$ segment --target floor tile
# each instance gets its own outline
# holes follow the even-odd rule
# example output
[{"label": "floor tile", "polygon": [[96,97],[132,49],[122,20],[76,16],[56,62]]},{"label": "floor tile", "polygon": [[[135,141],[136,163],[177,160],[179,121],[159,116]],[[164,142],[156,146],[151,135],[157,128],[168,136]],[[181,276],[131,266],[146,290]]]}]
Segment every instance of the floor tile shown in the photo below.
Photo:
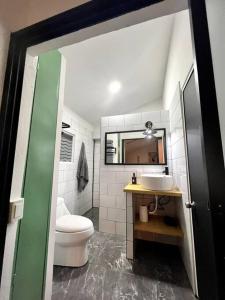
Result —
[{"label": "floor tile", "polygon": [[95,228],[95,232],[89,242],[89,262],[84,266],[80,268],[73,268],[54,266],[52,300],[153,300],[195,300],[178,250],[176,247],[163,245],[141,241],[137,242],[136,257],[134,261],[126,259],[126,245],[124,237],[116,235],[98,232],[98,208],[85,214],[88,217],[93,220]]}]

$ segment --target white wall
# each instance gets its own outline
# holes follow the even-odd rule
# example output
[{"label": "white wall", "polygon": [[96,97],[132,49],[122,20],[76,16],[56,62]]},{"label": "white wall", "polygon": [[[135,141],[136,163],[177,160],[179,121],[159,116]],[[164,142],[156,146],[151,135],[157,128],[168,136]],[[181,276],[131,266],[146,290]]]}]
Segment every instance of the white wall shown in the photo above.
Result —
[{"label": "white wall", "polygon": [[[63,112],[63,116],[62,120],[71,126],[71,128],[65,130],[70,133],[74,135],[73,156],[73,162],[59,162],[59,167],[58,195],[64,198],[67,206],[70,212],[74,214],[78,214],[82,215],[92,207],[92,190],[93,168],[93,133],[94,129],[92,125],[65,106],[64,107]],[[77,168],[80,152],[82,142],[84,142],[85,146],[87,160],[89,172],[89,181],[85,189],[80,193],[77,189],[77,180],[76,176],[77,172]]]},{"label": "white wall", "polygon": [[128,113],[132,113],[142,112],[151,111],[158,111],[163,109],[163,102],[161,98],[160,98],[158,99],[157,99],[153,101],[149,102],[142,106],[141,106],[135,110],[134,110],[131,112]]},{"label": "white wall", "polygon": [[2,94],[4,81],[5,71],[7,56],[8,47],[9,43],[9,39],[10,33],[3,24],[2,25],[0,21],[0,106],[1,104]]},{"label": "white wall", "polygon": [[169,109],[171,103],[175,93],[177,87],[177,83],[180,82],[182,86],[193,63],[193,54],[192,47],[190,26],[189,17],[189,13],[186,9],[185,11],[180,12],[175,15],[174,26],[172,36],[167,68],[165,80],[163,98],[163,103],[164,109]]},{"label": "white wall", "polygon": [[[91,0],[66,0],[68,1],[54,0],[45,1],[41,0],[16,0],[12,1],[2,0],[0,2],[0,18],[4,19],[11,30],[15,31],[48,18],[57,14],[75,7]],[[141,9],[140,13],[142,16],[140,22],[143,21],[143,15],[147,19],[155,17],[156,18],[167,14],[171,14],[186,8],[187,4],[185,0],[166,0],[161,2],[160,2],[145,9],[146,13],[146,16]],[[137,21],[133,13],[132,17],[133,21]]]},{"label": "white wall", "polygon": [[[21,107],[19,119],[19,124],[17,137],[16,148],[14,163],[13,175],[10,202],[12,202],[21,197],[22,191],[23,181],[23,177],[25,168],[27,149],[29,135],[31,112],[32,108],[34,88],[36,75],[36,70],[37,58],[32,57],[27,55],[25,67],[22,96],[21,101]],[[0,295],[0,300],[8,300],[9,298],[11,282],[12,271],[14,254],[17,226],[18,222],[8,224],[7,229],[4,258],[3,267]]]},{"label": "white wall", "polygon": [[105,232],[123,235],[126,233],[126,203],[125,194],[122,189],[130,182],[133,172],[135,172],[139,182],[140,180],[140,174],[148,172],[162,172],[165,166],[120,166],[104,165],[105,146],[105,132],[129,130],[141,130],[145,128],[144,123],[150,119],[154,124],[155,128],[166,128],[167,132],[167,148],[168,164],[171,168],[170,153],[170,143],[169,132],[170,130],[169,115],[168,111],[153,111],[151,112],[147,112],[132,114],[107,117],[101,118],[101,152],[100,175],[100,214],[99,227],[100,231]]},{"label": "white wall", "polygon": [[181,252],[185,267],[190,281],[194,291],[197,295],[195,266],[194,243],[193,239],[192,218],[191,211],[185,207],[185,202],[190,202],[188,177],[186,165],[187,161],[185,150],[185,143],[183,131],[183,123],[181,105],[181,97],[179,84],[177,84],[177,88],[170,106],[170,111],[171,129],[171,145],[172,167],[172,171],[175,184],[182,192],[182,199],[178,203],[178,210],[177,210],[181,226],[184,236],[181,247]]},{"label": "white wall", "polygon": [[100,203],[100,151],[101,145],[100,138],[99,140],[95,140],[94,161],[94,175],[93,192],[93,207],[99,207]]},{"label": "white wall", "polygon": [[208,21],[210,38],[212,55],[214,72],[216,88],[217,97],[219,114],[222,139],[223,144],[224,158],[225,156],[225,86],[224,82],[225,76],[225,0],[206,0],[206,4]]},{"label": "white wall", "polygon": [[185,147],[184,143],[183,128],[183,124],[181,114],[179,84],[183,86],[193,63],[193,57],[190,24],[188,11],[184,11],[176,14],[168,59],[168,63],[165,81],[163,101],[164,108],[170,110],[171,140],[172,170],[176,185],[182,191],[183,195],[178,207],[178,213],[184,235],[183,243],[181,247],[181,252],[187,273],[194,291],[197,293],[196,286],[195,265],[193,248],[192,225],[191,215],[189,210],[185,208],[185,202],[189,200],[187,176]]},{"label": "white wall", "polygon": [[101,135],[100,132],[100,119],[98,123],[94,128],[93,137],[93,139],[98,140],[100,140]]},{"label": "white wall", "polygon": [[0,0],[0,18],[4,20],[12,31],[15,31],[48,18],[66,10],[73,8],[86,2],[91,0],[70,0],[66,1],[56,0],[50,0],[46,2],[39,0],[15,0],[12,2],[5,0]]}]

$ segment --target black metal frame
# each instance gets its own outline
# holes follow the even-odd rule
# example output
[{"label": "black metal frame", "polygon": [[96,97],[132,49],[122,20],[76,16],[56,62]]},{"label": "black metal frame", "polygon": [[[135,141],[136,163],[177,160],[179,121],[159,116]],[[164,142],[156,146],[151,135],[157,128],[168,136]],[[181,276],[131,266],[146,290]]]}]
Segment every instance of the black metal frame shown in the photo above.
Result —
[{"label": "black metal frame", "polygon": [[[26,51],[28,47],[56,38],[125,14],[149,6],[162,0],[94,0],[19,31],[11,35],[4,86],[0,117],[0,235],[0,275],[2,271],[2,266],[9,209],[9,205],[14,159],[23,79]],[[208,189],[213,225],[214,242],[209,245],[208,252],[212,254],[216,253],[216,263],[212,266],[206,261],[197,266],[198,284],[199,295],[202,300],[213,300],[207,297],[203,298],[209,289],[214,290],[214,300],[224,299],[224,247],[223,239],[225,219],[225,202],[224,198],[225,192],[225,177],[223,156],[214,78],[206,11],[205,0],[189,0],[192,35],[194,46],[195,76],[199,102],[201,106],[202,120],[202,134],[201,138],[204,142],[205,170],[208,180],[206,188]],[[216,269],[218,279],[211,287],[211,276]],[[201,231],[196,227],[195,233],[201,240]],[[199,247],[203,244],[196,239],[195,247]],[[209,224],[205,224],[207,230]],[[209,274],[203,276],[203,272]],[[201,217],[198,221],[202,221]]]},{"label": "black metal frame", "polygon": [[105,148],[104,146],[105,152],[105,165],[126,165],[130,166],[133,165],[137,166],[144,165],[148,166],[167,165],[167,156],[166,135],[166,128],[156,128],[154,129],[160,131],[158,130],[164,131],[164,151],[165,163],[161,164],[135,164],[129,163],[131,164],[125,163],[107,163],[106,159],[107,141],[107,135],[110,134],[122,133],[139,132],[144,132],[145,130],[146,129],[140,130],[134,130],[110,132],[105,132]]}]

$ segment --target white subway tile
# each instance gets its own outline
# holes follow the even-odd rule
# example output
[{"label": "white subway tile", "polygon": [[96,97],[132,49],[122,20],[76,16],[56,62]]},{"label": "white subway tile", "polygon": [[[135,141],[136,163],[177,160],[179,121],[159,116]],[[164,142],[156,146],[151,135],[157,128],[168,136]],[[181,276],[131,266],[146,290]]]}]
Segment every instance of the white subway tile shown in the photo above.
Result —
[{"label": "white subway tile", "polygon": [[133,241],[133,224],[129,223],[127,223],[127,240],[132,241]]},{"label": "white subway tile", "polygon": [[108,165],[109,166],[105,166],[108,172],[111,172],[111,175],[113,171],[115,176],[116,171],[117,172],[123,172],[125,170],[125,166],[115,165],[114,166]]},{"label": "white subway tile", "polygon": [[112,221],[116,221],[115,217],[116,215],[116,209],[114,208],[108,208],[108,214],[107,219]]},{"label": "white subway tile", "polygon": [[58,182],[60,183],[64,181],[64,171],[59,171]]},{"label": "white subway tile", "polygon": [[161,122],[169,122],[170,121],[169,112],[168,110],[161,110],[160,115],[161,113]]},{"label": "white subway tile", "polygon": [[[156,127],[165,128],[167,129],[168,158],[171,158],[170,152],[170,132],[169,111],[152,111],[154,112],[139,113],[137,114],[123,115],[108,117],[107,120],[102,121],[101,129],[102,135],[100,162],[100,175],[99,179],[100,185],[100,206],[103,207],[105,212],[107,209],[107,221],[117,222],[121,223],[125,223],[126,211],[126,199],[125,194],[123,191],[124,186],[131,181],[132,173],[136,173],[139,181],[141,174],[150,172],[161,173],[164,167],[160,166],[110,166],[104,165],[104,131],[110,131],[144,129],[144,123],[150,119]],[[131,224],[130,228],[132,227],[133,220],[132,193],[127,193],[127,221]],[[115,231],[117,234],[120,232],[119,225],[115,224]],[[180,172],[182,169],[182,163],[179,167]],[[172,160],[168,160],[171,165]],[[129,233],[129,239],[130,237],[131,233]],[[105,214],[103,218],[106,218]]]},{"label": "white subway tile", "polygon": [[108,220],[116,221],[121,222],[125,222],[126,218],[126,211],[121,209],[113,208],[108,208]]},{"label": "white subway tile", "polygon": [[155,122],[160,122],[161,120],[161,118],[160,111],[152,111],[150,112],[144,112],[140,115],[142,115],[142,123],[144,124],[148,121],[149,121],[153,122],[153,126]]},{"label": "white subway tile", "polygon": [[95,199],[93,201],[93,207],[95,208],[99,208],[100,207],[100,203],[99,200]]},{"label": "white subway tile", "polygon": [[112,116],[108,117],[108,124],[109,128],[111,126],[123,126],[124,124],[124,116],[122,115],[118,115],[116,116]]},{"label": "white subway tile", "polygon": [[124,171],[120,172],[116,172],[115,178],[115,182],[118,183],[120,183],[126,185],[130,182],[131,182],[132,174],[131,172],[126,172],[126,168]]},{"label": "white subway tile", "polygon": [[75,185],[76,187],[77,185],[78,184],[73,181],[68,181],[66,182],[65,183],[65,190],[69,192],[71,192],[75,189]]},{"label": "white subway tile", "polygon": [[145,129],[145,124],[143,123],[139,123],[141,124],[132,125],[132,128],[126,130],[143,130],[143,132],[146,128]]},{"label": "white subway tile", "polygon": [[100,199],[100,196],[98,192],[94,192],[93,195],[93,199],[94,201],[98,201],[99,203]]},{"label": "white subway tile", "polygon": [[127,253],[127,258],[129,259],[133,259],[133,242],[129,241],[127,241],[127,245],[126,249]]},{"label": "white subway tile", "polygon": [[99,211],[99,215],[100,219],[107,219],[108,218],[107,209],[106,207],[100,207]]},{"label": "white subway tile", "polygon": [[103,207],[101,206],[106,207],[115,207],[115,196],[107,195],[100,195],[100,206]]},{"label": "white subway tile", "polygon": [[107,183],[102,183],[104,182],[100,181],[100,195],[107,195],[108,192]]},{"label": "white subway tile", "polygon": [[105,172],[105,168],[103,172],[103,170],[100,171],[100,182],[103,183],[115,183],[116,181],[116,172],[112,172],[108,171],[108,170],[107,168]]},{"label": "white subway tile", "polygon": [[140,168],[137,166],[125,166],[125,171],[130,173],[130,174],[132,178],[132,174],[138,172],[136,171]]},{"label": "white subway tile", "polygon": [[126,223],[124,223],[116,222],[116,234],[124,236],[126,236]]},{"label": "white subway tile", "polygon": [[125,194],[122,196],[116,196],[116,208],[126,209],[126,196]]},{"label": "white subway tile", "polygon": [[131,206],[129,207],[127,207],[127,223],[133,223],[133,207]]},{"label": "white subway tile", "polygon": [[66,181],[70,181],[75,179],[74,171],[70,169],[65,171],[64,172],[64,180]]},{"label": "white subway tile", "polygon": [[125,126],[136,125],[141,123],[141,113],[137,113],[135,114],[130,114],[124,115]]},{"label": "white subway tile", "polygon": [[177,159],[175,158],[183,157],[185,156],[185,152],[184,139],[182,138],[178,140],[172,147],[172,159]]},{"label": "white subway tile", "polygon": [[65,190],[65,183],[59,183],[58,186],[58,195],[61,196],[64,194]]},{"label": "white subway tile", "polygon": [[[70,120],[68,123],[71,125],[70,132],[75,134],[74,150],[73,157],[75,162],[59,162],[59,170],[64,171],[63,182],[58,183],[59,193],[61,193],[61,196],[67,199],[67,202],[72,210],[71,213],[81,214],[85,212],[91,208],[92,204],[92,183],[91,185],[93,174],[93,142],[92,138],[93,134],[93,127],[87,122],[71,111],[67,108],[64,108],[64,120]],[[89,170],[89,176],[90,180],[84,191],[82,193],[78,193],[77,188],[77,184],[76,175],[78,160],[80,154],[81,144],[84,141],[86,148],[86,153]],[[95,205],[99,204],[99,197],[94,190]],[[65,185],[60,185],[62,183]],[[97,188],[97,186],[94,187]]]},{"label": "white subway tile", "polygon": [[100,188],[99,190],[99,184],[98,183],[94,183],[93,186],[94,192],[99,192]]},{"label": "white subway tile", "polygon": [[132,207],[133,206],[132,193],[126,193],[127,201],[127,207]]},{"label": "white subway tile", "polygon": [[166,129],[166,133],[167,135],[170,134],[171,128],[170,127],[170,123],[168,122],[155,122],[154,125],[154,127],[159,129],[160,128],[165,128]]},{"label": "white subway tile", "polygon": [[65,170],[65,163],[60,161],[59,164],[59,170]]},{"label": "white subway tile", "polygon": [[104,232],[114,234],[116,233],[116,227],[115,222],[107,220],[100,219],[99,222],[99,230],[100,232]]},{"label": "white subway tile", "polygon": [[188,195],[188,184],[187,175],[185,174],[183,175],[181,175],[180,178],[180,185],[179,187],[182,192],[182,194],[184,194]]},{"label": "white subway tile", "polygon": [[179,139],[183,137],[183,128],[176,128],[172,131],[174,132],[171,132],[171,145],[173,146]]},{"label": "white subway tile", "polygon": [[113,184],[108,184],[108,194],[110,195],[119,196],[123,196],[124,192],[123,193],[124,185],[125,184],[117,184],[111,183]]},{"label": "white subway tile", "polygon": [[101,117],[101,127],[108,127],[108,117]]}]

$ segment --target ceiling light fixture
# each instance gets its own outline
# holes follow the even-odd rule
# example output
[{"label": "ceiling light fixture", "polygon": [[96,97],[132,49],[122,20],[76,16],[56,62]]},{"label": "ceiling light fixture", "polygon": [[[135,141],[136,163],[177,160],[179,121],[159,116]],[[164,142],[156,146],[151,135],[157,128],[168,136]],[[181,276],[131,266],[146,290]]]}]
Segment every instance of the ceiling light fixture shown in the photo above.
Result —
[{"label": "ceiling light fixture", "polygon": [[121,83],[119,81],[115,80],[116,81],[112,81],[109,85],[109,91],[113,94],[114,94],[118,93],[121,88]]},{"label": "ceiling light fixture", "polygon": [[157,132],[157,130],[153,129],[153,123],[151,121],[147,121],[145,124],[146,129],[143,133],[143,136],[144,134],[146,139],[150,139],[154,137],[154,134],[158,133]]}]

